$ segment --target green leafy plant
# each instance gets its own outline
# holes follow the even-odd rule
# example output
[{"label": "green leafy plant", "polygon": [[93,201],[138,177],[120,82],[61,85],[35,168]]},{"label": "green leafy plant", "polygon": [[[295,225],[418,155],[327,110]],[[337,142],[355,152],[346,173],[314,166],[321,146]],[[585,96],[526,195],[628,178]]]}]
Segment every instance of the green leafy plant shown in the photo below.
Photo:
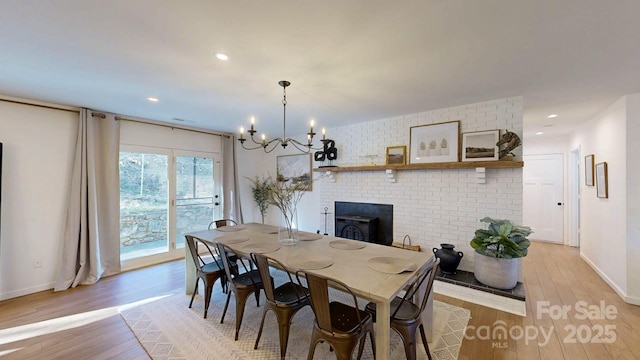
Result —
[{"label": "green leafy plant", "polygon": [[259,177],[257,176],[253,179],[247,178],[251,183],[251,188],[254,200],[258,206],[262,217],[262,222],[264,225],[264,218],[268,208],[271,203],[271,177]]},{"label": "green leafy plant", "polygon": [[269,190],[268,192],[269,196],[268,200],[269,204],[273,205],[279,208],[283,217],[285,225],[290,237],[292,237],[293,225],[294,225],[296,209],[298,203],[306,192],[310,190],[311,186],[312,180],[306,181],[299,181],[299,179],[285,179],[279,175],[275,180],[270,175],[267,179],[267,182]]},{"label": "green leafy plant", "polygon": [[508,220],[498,220],[486,217],[479,221],[489,223],[488,229],[477,229],[474,237],[469,244],[479,253],[490,257],[503,258],[517,258],[526,256],[531,242],[526,237],[532,233],[531,227],[514,225]]},{"label": "green leafy plant", "polygon": [[431,149],[435,149],[437,144],[438,143],[434,140],[431,140],[429,144],[429,148]]}]

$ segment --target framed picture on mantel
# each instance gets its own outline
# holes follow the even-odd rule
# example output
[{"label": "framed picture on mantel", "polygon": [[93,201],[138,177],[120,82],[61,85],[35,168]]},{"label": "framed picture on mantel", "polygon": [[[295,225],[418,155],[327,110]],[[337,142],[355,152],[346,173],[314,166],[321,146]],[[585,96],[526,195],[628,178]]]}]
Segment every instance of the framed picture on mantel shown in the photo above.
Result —
[{"label": "framed picture on mantel", "polygon": [[409,163],[426,163],[449,162],[459,162],[459,127],[460,121],[452,121],[450,122],[440,123],[428,125],[415,126],[410,128],[410,152]]}]

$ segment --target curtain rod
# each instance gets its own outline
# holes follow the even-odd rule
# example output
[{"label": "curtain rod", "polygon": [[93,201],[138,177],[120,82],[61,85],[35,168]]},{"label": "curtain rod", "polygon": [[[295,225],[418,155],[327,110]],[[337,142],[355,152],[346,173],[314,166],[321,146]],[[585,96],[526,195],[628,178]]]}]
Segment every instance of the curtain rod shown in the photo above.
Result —
[{"label": "curtain rod", "polygon": [[224,134],[216,132],[194,129],[183,127],[147,121],[142,120],[130,119],[118,116],[115,116],[115,120],[120,121],[127,121],[139,123],[159,126],[171,128],[173,130],[175,129],[189,131],[193,132],[206,134],[219,136],[227,138],[231,138],[228,134]]},{"label": "curtain rod", "polygon": [[26,105],[38,107],[49,109],[64,111],[78,113],[79,115],[79,110],[75,110],[61,107],[57,107],[52,105],[46,105],[28,102],[24,101],[14,100],[3,98],[0,97],[0,101],[17,104],[24,105]]},{"label": "curtain rod", "polygon": [[[224,134],[216,132],[201,130],[194,129],[183,127],[157,123],[151,121],[147,121],[137,120],[125,118],[119,116],[115,116],[115,120],[122,120],[134,122],[159,126],[188,131],[230,138],[229,134]],[[45,105],[23,101],[7,99],[0,97],[0,101],[4,101],[5,102],[32,106],[50,109],[57,110],[72,112],[79,114],[81,112],[78,110],[69,109],[50,105]],[[91,116],[99,117],[103,119],[107,116],[103,113],[93,111],[95,112],[91,112]]]}]

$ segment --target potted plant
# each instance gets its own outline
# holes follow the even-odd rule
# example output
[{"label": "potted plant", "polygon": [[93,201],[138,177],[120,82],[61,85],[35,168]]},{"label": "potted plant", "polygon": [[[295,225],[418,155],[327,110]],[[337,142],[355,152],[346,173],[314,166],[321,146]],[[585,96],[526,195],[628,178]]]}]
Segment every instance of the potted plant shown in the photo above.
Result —
[{"label": "potted plant", "polygon": [[270,204],[270,191],[269,178],[259,177],[257,176],[253,179],[247,178],[251,183],[251,188],[254,200],[258,206],[262,218],[262,222],[264,225],[264,219],[267,209]]},{"label": "potted plant", "polygon": [[526,237],[532,233],[530,227],[514,225],[508,220],[498,220],[486,217],[479,221],[489,224],[487,229],[478,229],[470,243],[471,247],[475,249],[474,264],[474,276],[480,283],[499,289],[512,289],[517,284],[518,276],[518,259],[527,255],[530,242]]}]

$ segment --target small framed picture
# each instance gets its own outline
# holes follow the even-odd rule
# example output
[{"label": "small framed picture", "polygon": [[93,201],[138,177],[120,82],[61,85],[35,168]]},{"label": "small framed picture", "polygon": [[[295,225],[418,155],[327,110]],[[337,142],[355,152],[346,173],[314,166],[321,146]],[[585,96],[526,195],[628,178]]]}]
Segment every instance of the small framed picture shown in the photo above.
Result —
[{"label": "small framed picture", "polygon": [[394,146],[386,148],[386,165],[402,165],[406,164],[406,146]]},{"label": "small framed picture", "polygon": [[463,133],[462,136],[462,161],[488,161],[499,160],[499,147],[496,145],[499,140],[499,130],[494,130],[482,131]]},{"label": "small framed picture", "polygon": [[594,186],[594,155],[593,154],[585,156],[585,182],[586,186]]},{"label": "small framed picture", "polygon": [[417,126],[410,127],[409,163],[425,163],[448,162],[459,162],[459,127],[460,121],[449,122]]},{"label": "small framed picture", "polygon": [[602,162],[595,165],[595,174],[596,180],[597,198],[608,198],[608,171],[606,162]]}]

